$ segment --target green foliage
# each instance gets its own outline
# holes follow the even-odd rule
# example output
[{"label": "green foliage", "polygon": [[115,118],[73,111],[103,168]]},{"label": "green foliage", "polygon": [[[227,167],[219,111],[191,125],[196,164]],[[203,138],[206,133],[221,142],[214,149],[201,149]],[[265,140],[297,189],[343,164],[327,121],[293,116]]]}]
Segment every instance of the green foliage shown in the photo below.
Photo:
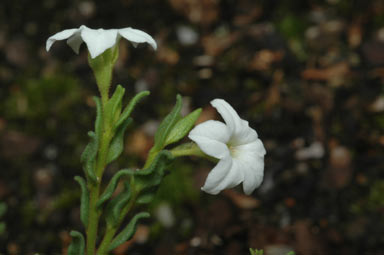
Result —
[{"label": "green foliage", "polygon": [[133,119],[129,118],[122,123],[116,131],[110,145],[108,154],[107,159],[107,164],[117,159],[123,151],[124,145],[124,134],[127,128],[132,121],[132,120]]},{"label": "green foliage", "polygon": [[157,154],[156,158],[149,167],[139,171],[135,171],[135,185],[137,189],[140,193],[137,199],[137,203],[141,203],[142,204],[147,203],[151,201],[155,194],[156,189],[162,180],[164,176],[166,167],[168,166],[173,159],[172,155],[168,150],[163,150]]},{"label": "green foliage", "polygon": [[85,181],[82,177],[78,176],[74,176],[76,177],[74,178],[79,184],[81,188],[81,199],[80,214],[80,218],[85,227],[89,226],[88,225],[89,209],[89,192]]},{"label": "green foliage", "polygon": [[164,119],[159,126],[154,138],[155,142],[154,146],[155,150],[159,151],[163,148],[165,147],[166,143],[165,143],[169,134],[171,133],[172,129],[175,125],[180,119],[181,117],[180,113],[182,106],[182,97],[178,94],[177,97],[176,104],[172,110]]},{"label": "green foliage", "polygon": [[123,208],[128,202],[131,198],[131,193],[130,184],[127,180],[124,183],[124,188],[122,192],[121,192],[108,203],[106,210],[106,220],[111,226],[116,227],[122,210]]},{"label": "green foliage", "polygon": [[250,248],[249,250],[251,255],[263,255],[264,254],[263,250],[259,250]]},{"label": "green foliage", "polygon": [[125,89],[120,85],[118,85],[112,97],[110,98],[105,106],[105,110],[104,114],[106,126],[110,127],[114,126],[114,124],[118,119],[120,116],[122,104],[122,99],[124,95],[125,91]]},{"label": "green foliage", "polygon": [[72,238],[72,241],[68,248],[68,250],[67,254],[70,255],[84,255],[85,243],[83,235],[80,232],[76,231],[71,231],[70,234]]},{"label": "green foliage", "polygon": [[119,171],[113,176],[108,185],[101,196],[100,197],[96,205],[99,209],[107,200],[111,198],[115,190],[120,179],[121,178],[127,176],[132,176],[134,173],[134,171],[129,169],[124,169],[126,170],[121,170]]},{"label": "green foliage", "polygon": [[144,97],[149,95],[151,93],[148,91],[144,91],[139,93],[132,98],[125,108],[120,116],[120,117],[115,126],[115,128],[119,128],[119,127],[130,115],[134,108],[140,100]]},{"label": "green foliage", "polygon": [[180,95],[177,95],[176,104],[172,110],[164,119],[160,124],[158,129],[156,133],[155,132],[154,145],[150,151],[146,164],[151,163],[158,153],[166,146],[172,143],[174,143],[182,139],[190,130],[201,113],[201,109],[196,110],[190,114],[183,118],[180,113],[182,106],[182,99]]},{"label": "green foliage", "polygon": [[109,250],[110,251],[114,249],[128,240],[132,237],[136,230],[136,228],[138,220],[143,219],[141,218],[146,218],[150,217],[149,213],[145,212],[141,212],[141,213],[136,214],[131,220],[127,226],[115,237],[111,243],[108,248]]},{"label": "green foliage", "polygon": [[96,113],[95,128],[95,132],[91,131],[88,132],[88,136],[90,137],[90,141],[84,150],[81,156],[81,160],[87,179],[91,180],[94,184],[97,180],[95,167],[96,157],[98,152],[102,131],[103,122],[102,109],[101,101],[99,97],[93,97],[96,105]]},{"label": "green foliage", "polygon": [[167,137],[165,142],[165,146],[179,141],[187,135],[194,125],[201,113],[201,108],[199,108],[194,111],[178,121],[174,126],[171,131]]},{"label": "green foliage", "polygon": [[83,168],[85,172],[87,179],[88,180],[93,181],[91,182],[96,183],[97,179],[95,172],[95,162],[98,149],[98,145],[99,143],[97,135],[92,131],[89,131],[88,134],[91,140],[84,150],[81,156],[81,161],[84,165]]},{"label": "green foliage", "polygon": [[95,165],[96,163],[96,158],[99,148],[100,140],[102,135],[103,129],[103,116],[102,105],[101,101],[99,97],[93,97],[96,105],[96,113],[95,128],[95,132],[89,130],[88,134],[91,140],[84,150],[81,156],[81,162],[83,163],[85,172],[88,180],[89,179],[94,183],[97,181]]}]

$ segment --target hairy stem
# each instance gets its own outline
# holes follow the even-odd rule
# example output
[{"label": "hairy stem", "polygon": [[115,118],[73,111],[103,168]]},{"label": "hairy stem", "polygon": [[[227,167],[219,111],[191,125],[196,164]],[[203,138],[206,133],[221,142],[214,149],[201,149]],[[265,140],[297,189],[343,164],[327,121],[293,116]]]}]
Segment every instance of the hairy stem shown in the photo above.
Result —
[{"label": "hairy stem", "polygon": [[[111,140],[110,128],[106,127],[106,123],[103,123],[103,131],[101,137],[96,164],[96,169],[97,183],[93,185],[89,185],[90,192],[89,215],[88,226],[86,231],[87,237],[87,255],[95,255],[97,237],[99,222],[100,212],[96,206],[98,200],[99,200],[101,180],[106,166],[110,140]],[[105,105],[104,101],[102,105],[103,109],[103,114]]]},{"label": "hairy stem", "polygon": [[128,215],[132,210],[136,202],[139,192],[138,192],[134,190],[136,188],[132,187],[133,191],[132,197],[128,204],[123,208],[120,214],[117,224],[114,226],[111,224],[107,224],[107,228],[103,239],[99,247],[97,255],[107,255],[109,251],[109,246],[111,243],[117,231],[121,225],[126,215]]}]

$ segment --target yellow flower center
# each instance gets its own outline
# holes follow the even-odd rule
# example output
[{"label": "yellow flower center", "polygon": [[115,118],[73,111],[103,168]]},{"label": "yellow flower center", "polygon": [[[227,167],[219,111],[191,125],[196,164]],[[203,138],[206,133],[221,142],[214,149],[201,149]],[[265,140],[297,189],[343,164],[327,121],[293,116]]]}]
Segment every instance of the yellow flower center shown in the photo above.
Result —
[{"label": "yellow flower center", "polygon": [[235,158],[238,152],[237,147],[230,144],[227,144],[229,150],[232,157],[233,158]]}]

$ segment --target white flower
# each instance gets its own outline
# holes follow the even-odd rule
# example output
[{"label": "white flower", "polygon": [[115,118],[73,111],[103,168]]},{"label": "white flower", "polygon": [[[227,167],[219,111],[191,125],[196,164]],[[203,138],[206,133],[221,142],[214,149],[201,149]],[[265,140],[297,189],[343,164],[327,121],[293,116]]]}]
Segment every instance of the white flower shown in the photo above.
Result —
[{"label": "white flower", "polygon": [[146,33],[140,30],[131,28],[113,29],[91,29],[83,25],[78,28],[63,30],[48,38],[46,45],[46,49],[48,52],[55,41],[68,39],[67,43],[78,55],[80,46],[84,42],[85,42],[92,58],[94,58],[101,54],[106,50],[113,47],[116,43],[120,37],[122,37],[130,41],[135,45],[139,43],[148,42],[155,50],[157,47],[156,43],[152,37]]},{"label": "white flower", "polygon": [[221,191],[227,188],[231,188],[243,182],[243,190],[248,195],[252,193],[254,189],[260,185],[263,179],[264,169],[264,157],[266,151],[255,130],[249,127],[248,122],[240,118],[234,109],[225,101],[221,99],[216,99],[210,102],[221,115],[225,122],[210,120],[196,126],[189,134],[189,138],[195,142],[205,154],[220,160],[209,174],[202,189],[204,191],[211,194],[217,194]]}]

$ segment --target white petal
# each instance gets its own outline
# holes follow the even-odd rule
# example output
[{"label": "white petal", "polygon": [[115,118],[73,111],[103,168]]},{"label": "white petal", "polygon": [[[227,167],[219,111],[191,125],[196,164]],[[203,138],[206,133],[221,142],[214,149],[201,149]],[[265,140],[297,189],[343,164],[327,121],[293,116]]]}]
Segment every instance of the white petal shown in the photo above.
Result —
[{"label": "white petal", "polygon": [[219,121],[212,120],[208,120],[200,124],[195,127],[190,131],[190,135],[195,136],[202,136],[225,143],[229,142],[230,135],[226,125],[223,123]]},{"label": "white petal", "polygon": [[126,39],[134,43],[134,45],[138,43],[142,43],[146,42],[150,44],[155,50],[157,49],[157,45],[154,39],[148,34],[140,30],[131,28],[124,28],[118,30],[119,34]]},{"label": "white petal", "polygon": [[75,34],[78,30],[79,29],[68,29],[57,33],[47,39],[46,44],[46,50],[49,51],[54,42],[55,42],[58,40],[64,40],[69,38]]},{"label": "white petal", "polygon": [[229,149],[228,149],[227,145],[221,142],[207,138],[208,137],[198,136],[191,136],[190,134],[189,138],[195,142],[204,153],[212,157],[219,159],[221,159],[230,155]]},{"label": "white petal", "polygon": [[70,37],[67,41],[67,44],[71,47],[76,54],[79,54],[79,50],[82,43],[83,43],[83,39],[81,38],[80,34]]},{"label": "white petal", "polygon": [[210,156],[220,159],[227,156],[229,154],[229,150],[226,144],[230,138],[228,130],[225,124],[218,121],[210,120],[196,126],[189,134],[189,138],[195,142],[199,146],[202,151]]},{"label": "white petal", "polygon": [[232,106],[222,99],[216,99],[210,102],[217,110],[223,118],[227,125],[230,131],[232,137],[229,143],[232,145],[239,145],[244,144],[255,141],[258,137],[257,132],[253,129],[249,127],[248,121],[241,119],[237,113],[232,107]]},{"label": "white petal", "polygon": [[211,105],[216,108],[224,120],[228,127],[232,135],[234,133],[236,125],[238,125],[237,122],[240,122],[240,118],[236,112],[225,100],[221,99],[215,99],[211,101]]},{"label": "white petal", "polygon": [[258,157],[258,161],[257,159],[250,168],[245,168],[244,175],[243,189],[245,194],[249,195],[258,187],[259,187],[263,180],[264,172],[264,158],[260,157]]},{"label": "white petal", "polygon": [[257,139],[257,140],[247,144],[243,144],[235,147],[235,149],[239,155],[239,157],[240,157],[244,155],[248,155],[248,153],[250,153],[255,156],[264,156],[266,153],[265,147],[260,139]]},{"label": "white petal", "polygon": [[222,189],[218,188],[220,184],[225,178],[228,174],[231,169],[232,165],[232,158],[229,156],[220,160],[216,166],[212,169],[210,173],[209,173],[204,185],[201,189],[206,192],[213,195],[218,194],[221,190]]},{"label": "white petal", "polygon": [[241,145],[253,142],[257,140],[258,138],[257,132],[253,129],[249,127],[248,121],[243,120],[241,119],[237,126],[236,125],[235,131],[231,140],[231,145],[238,146],[236,145]]},{"label": "white petal", "polygon": [[244,181],[245,175],[244,177],[244,172],[242,171],[243,167],[241,163],[242,162],[237,161],[232,158],[232,166],[229,172],[228,173],[218,186],[217,189],[223,190],[226,189],[235,187],[243,181]]},{"label": "white petal", "polygon": [[117,30],[115,29],[103,30],[105,29],[90,29],[84,26],[81,32],[81,36],[85,43],[87,44],[88,50],[92,58],[94,58],[101,54],[106,50],[114,46],[117,40]]},{"label": "white petal", "polygon": [[244,174],[244,179],[243,186],[244,192],[248,195],[252,193],[254,189],[258,187],[261,183],[263,179],[264,171],[264,161],[265,149],[261,141],[258,138],[255,142],[244,145],[238,146],[235,148],[236,154],[234,161],[238,162],[242,166],[242,170]]}]

